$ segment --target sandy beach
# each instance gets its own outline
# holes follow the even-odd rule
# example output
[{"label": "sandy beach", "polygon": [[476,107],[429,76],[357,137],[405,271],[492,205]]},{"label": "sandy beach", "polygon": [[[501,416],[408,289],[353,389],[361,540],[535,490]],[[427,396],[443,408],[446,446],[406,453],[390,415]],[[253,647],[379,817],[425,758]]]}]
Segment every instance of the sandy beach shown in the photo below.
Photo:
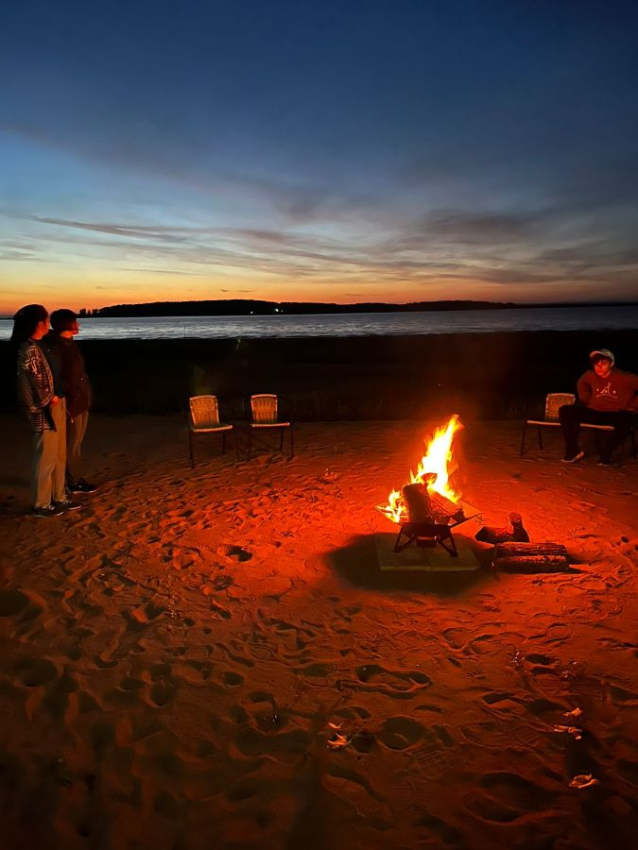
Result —
[{"label": "sandy beach", "polygon": [[380,572],[374,540],[396,530],[374,507],[405,481],[433,424],[424,421],[303,423],[296,434],[297,454],[292,460],[264,451],[248,463],[204,449],[196,470],[189,469],[183,421],[173,416],[92,417],[86,445],[87,468],[100,487],[79,512],[44,521],[28,517],[29,434],[13,416],[0,417],[3,446],[0,563],[0,809],[5,850],[154,847],[160,850],[223,848],[518,848],[568,850],[633,846],[638,825],[638,639],[637,462],[625,455],[621,466],[598,468],[593,451],[576,467],[562,465],[559,437],[519,459],[520,422],[468,422],[461,436],[459,485],[465,499],[481,509],[485,524],[504,525],[509,510],[520,510],[533,540],[564,543],[574,564],[570,573],[518,574],[491,569],[490,548],[471,542],[477,523],[458,527],[481,565],[471,572]]}]

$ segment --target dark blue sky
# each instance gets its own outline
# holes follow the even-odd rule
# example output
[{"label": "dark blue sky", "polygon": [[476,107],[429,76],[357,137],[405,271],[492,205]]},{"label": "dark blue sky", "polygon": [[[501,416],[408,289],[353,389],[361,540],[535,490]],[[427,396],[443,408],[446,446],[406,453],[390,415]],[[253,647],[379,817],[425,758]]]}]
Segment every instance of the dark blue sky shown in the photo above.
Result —
[{"label": "dark blue sky", "polygon": [[3,3],[0,15],[0,309],[11,309],[26,300],[93,306],[124,301],[258,296],[277,300],[396,301],[448,298],[541,301],[638,298],[638,3],[477,1],[312,2],[76,2]]}]

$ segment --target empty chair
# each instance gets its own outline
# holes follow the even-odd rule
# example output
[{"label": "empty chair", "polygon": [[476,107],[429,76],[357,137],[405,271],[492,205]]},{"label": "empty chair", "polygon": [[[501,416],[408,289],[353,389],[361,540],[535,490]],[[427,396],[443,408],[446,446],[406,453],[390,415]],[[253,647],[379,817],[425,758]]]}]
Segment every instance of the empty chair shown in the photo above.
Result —
[{"label": "empty chair", "polygon": [[188,432],[191,467],[195,468],[194,438],[198,436],[205,436],[213,434],[221,434],[222,440],[222,455],[226,452],[226,434],[232,431],[235,444],[237,459],[239,459],[236,437],[233,424],[224,424],[220,421],[218,400],[215,395],[199,395],[190,397],[187,416]]},{"label": "empty chair", "polygon": [[561,406],[575,403],[576,397],[573,393],[551,393],[546,396],[544,418],[542,419],[526,419],[524,422],[520,450],[521,457],[525,451],[526,436],[528,426],[533,426],[537,427],[539,449],[543,448],[542,436],[541,429],[545,427],[556,428],[560,428],[559,414],[559,410]]},{"label": "empty chair", "polygon": [[253,434],[258,431],[262,433],[279,429],[280,433],[280,452],[284,447],[284,433],[288,431],[290,439],[290,457],[294,457],[294,445],[293,426],[291,421],[279,420],[278,415],[278,397],[274,394],[255,394],[250,396],[248,403],[247,444],[247,454],[249,460],[252,454]]}]

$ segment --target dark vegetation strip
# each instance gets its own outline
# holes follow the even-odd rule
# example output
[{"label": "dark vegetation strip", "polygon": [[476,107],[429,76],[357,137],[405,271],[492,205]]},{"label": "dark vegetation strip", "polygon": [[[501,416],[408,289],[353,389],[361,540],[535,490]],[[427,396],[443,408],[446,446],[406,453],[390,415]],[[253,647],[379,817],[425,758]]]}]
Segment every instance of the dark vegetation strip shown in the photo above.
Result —
[{"label": "dark vegetation strip", "polygon": [[[588,351],[603,346],[614,350],[619,368],[638,373],[637,331],[584,332],[545,332],[391,337],[193,340],[124,340],[80,342],[94,386],[94,411],[119,415],[134,413],[160,414],[178,410],[191,393],[215,393],[224,401],[226,417],[243,418],[242,401],[251,392],[274,392],[288,397],[290,414],[296,421],[319,421],[375,419],[431,419],[456,411],[467,419],[519,419],[527,409],[540,409],[547,391],[573,391],[576,380],[588,366]],[[8,343],[0,343],[3,391],[0,395],[0,409],[6,413],[14,409],[14,369]]]}]

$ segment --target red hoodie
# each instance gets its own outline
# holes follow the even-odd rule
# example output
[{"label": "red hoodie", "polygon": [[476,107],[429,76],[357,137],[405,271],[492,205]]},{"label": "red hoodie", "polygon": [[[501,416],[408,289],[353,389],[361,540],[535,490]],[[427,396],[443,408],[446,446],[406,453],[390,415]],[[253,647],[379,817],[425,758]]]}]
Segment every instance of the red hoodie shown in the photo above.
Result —
[{"label": "red hoodie", "polygon": [[620,371],[614,367],[606,378],[599,377],[593,370],[587,371],[579,380],[577,386],[579,400],[593,410],[603,411],[638,410],[638,375]]}]

